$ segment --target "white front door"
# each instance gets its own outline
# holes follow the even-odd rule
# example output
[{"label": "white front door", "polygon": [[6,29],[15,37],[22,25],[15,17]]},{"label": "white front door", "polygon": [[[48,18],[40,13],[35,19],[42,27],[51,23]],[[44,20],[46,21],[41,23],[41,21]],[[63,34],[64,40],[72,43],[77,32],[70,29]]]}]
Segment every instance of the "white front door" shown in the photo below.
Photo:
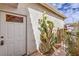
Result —
[{"label": "white front door", "polygon": [[13,14],[4,12],[0,12],[0,55],[10,55],[8,56],[13,55],[22,55],[26,53],[26,17],[24,16]]},{"label": "white front door", "polygon": [[[7,55],[7,45],[6,44],[7,44],[7,42],[5,42],[5,45],[4,45],[4,41],[6,41],[6,40],[3,35],[4,35],[4,32],[7,33],[4,30],[6,28],[6,26],[4,27],[4,25],[3,25],[3,20],[1,20],[1,17],[2,17],[1,12],[0,12],[0,56],[3,56],[3,55],[6,56]],[[3,28],[5,28],[3,29]],[[5,35],[6,35],[6,34]],[[3,42],[2,42],[3,41]],[[2,43],[3,43],[3,44]]]}]

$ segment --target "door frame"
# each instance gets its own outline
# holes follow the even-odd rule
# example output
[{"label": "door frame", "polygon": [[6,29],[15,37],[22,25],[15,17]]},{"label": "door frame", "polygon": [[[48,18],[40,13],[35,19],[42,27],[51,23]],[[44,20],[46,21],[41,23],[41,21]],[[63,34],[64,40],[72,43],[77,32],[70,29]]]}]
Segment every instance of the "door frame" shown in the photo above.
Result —
[{"label": "door frame", "polygon": [[22,16],[26,18],[26,33],[25,34],[26,38],[25,36],[26,40],[25,38],[26,44],[25,51],[26,49],[26,52],[21,56],[27,55],[27,19],[27,15],[19,14],[20,13],[11,12],[3,10],[0,10],[0,12],[10,13],[13,14]]}]

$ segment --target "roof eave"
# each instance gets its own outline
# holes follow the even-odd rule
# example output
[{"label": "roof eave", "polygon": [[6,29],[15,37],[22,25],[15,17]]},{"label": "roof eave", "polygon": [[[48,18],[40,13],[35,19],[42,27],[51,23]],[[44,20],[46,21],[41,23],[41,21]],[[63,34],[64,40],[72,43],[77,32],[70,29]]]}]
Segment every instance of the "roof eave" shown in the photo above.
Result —
[{"label": "roof eave", "polygon": [[50,5],[47,3],[39,3],[49,9],[56,14],[65,19],[66,18],[67,18],[64,14],[60,13],[55,7]]}]

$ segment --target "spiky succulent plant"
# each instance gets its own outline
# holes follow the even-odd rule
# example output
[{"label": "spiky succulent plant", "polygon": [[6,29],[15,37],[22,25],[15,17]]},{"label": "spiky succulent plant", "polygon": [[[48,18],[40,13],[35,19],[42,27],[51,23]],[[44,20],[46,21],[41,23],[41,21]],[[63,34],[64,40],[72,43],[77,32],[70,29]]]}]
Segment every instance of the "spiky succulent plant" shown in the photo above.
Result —
[{"label": "spiky succulent plant", "polygon": [[39,18],[39,25],[40,25],[39,29],[41,33],[40,36],[41,44],[40,42],[39,50],[40,52],[46,55],[50,55],[53,51],[54,52],[53,46],[56,41],[55,39],[57,38],[55,37],[53,32],[52,32],[54,25],[52,21],[47,20],[47,16],[45,12],[40,20]]}]

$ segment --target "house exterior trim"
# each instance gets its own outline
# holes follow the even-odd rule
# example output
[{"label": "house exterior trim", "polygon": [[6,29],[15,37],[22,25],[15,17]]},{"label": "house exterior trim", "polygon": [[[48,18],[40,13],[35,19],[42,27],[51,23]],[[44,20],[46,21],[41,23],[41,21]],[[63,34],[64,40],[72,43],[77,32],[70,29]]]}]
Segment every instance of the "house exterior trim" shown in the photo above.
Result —
[{"label": "house exterior trim", "polygon": [[61,17],[63,17],[65,20],[66,16],[59,12],[55,7],[50,5],[47,3],[40,3],[40,4],[53,12]]}]

